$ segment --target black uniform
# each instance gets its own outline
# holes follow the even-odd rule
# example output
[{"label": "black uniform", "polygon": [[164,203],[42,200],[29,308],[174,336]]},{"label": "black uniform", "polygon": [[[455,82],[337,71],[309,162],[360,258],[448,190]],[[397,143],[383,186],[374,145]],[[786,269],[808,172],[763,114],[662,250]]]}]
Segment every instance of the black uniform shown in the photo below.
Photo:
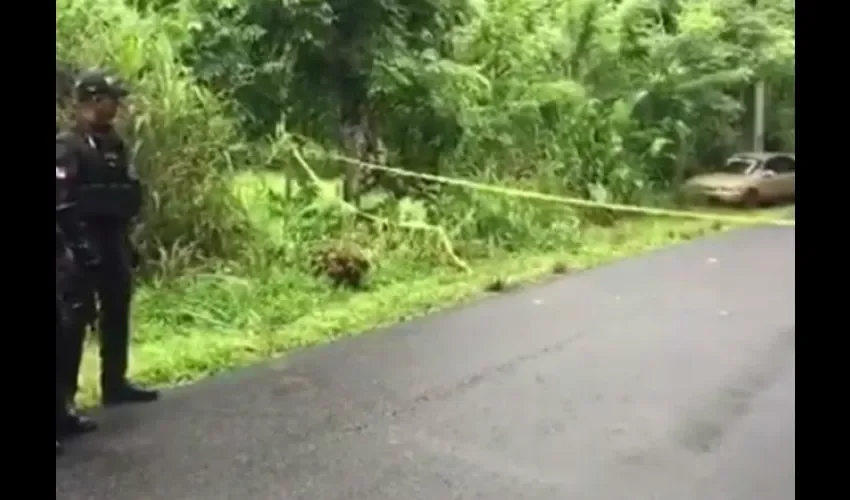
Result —
[{"label": "black uniform", "polygon": [[59,439],[67,435],[94,430],[96,426],[93,421],[75,414],[68,405],[70,385],[66,376],[76,363],[74,356],[77,350],[72,332],[93,319],[93,304],[89,298],[86,275],[94,270],[99,264],[97,253],[85,237],[85,227],[76,212],[74,182],[77,170],[69,149],[63,142],[56,140],[56,259],[56,293],[55,302],[56,324],[56,362],[55,413],[57,448],[59,452]]},{"label": "black uniform", "polygon": [[[129,341],[129,321],[135,251],[130,244],[129,233],[132,221],[139,213],[141,205],[141,186],[131,162],[126,144],[112,126],[99,127],[81,124],[72,130],[58,135],[57,140],[69,146],[73,160],[79,168],[73,189],[77,196],[76,209],[100,257],[100,264],[89,276],[97,306],[97,316],[100,333],[101,383],[103,402],[109,404],[150,401],[157,398],[157,392],[136,388],[127,381]],[[122,97],[127,94],[114,79],[99,71],[88,71],[79,77],[75,87],[78,100],[93,99],[99,96]],[[75,394],[85,335],[85,325],[78,324],[73,332],[73,362],[68,365],[65,378],[68,382],[70,394]]]}]

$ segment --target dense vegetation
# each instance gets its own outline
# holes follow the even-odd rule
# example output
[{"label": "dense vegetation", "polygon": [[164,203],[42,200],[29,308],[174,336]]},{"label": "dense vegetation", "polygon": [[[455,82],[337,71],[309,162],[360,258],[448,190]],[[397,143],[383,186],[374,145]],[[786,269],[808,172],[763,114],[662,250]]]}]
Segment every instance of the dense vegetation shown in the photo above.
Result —
[{"label": "dense vegetation", "polygon": [[[146,258],[150,286],[141,295],[145,327],[189,339],[190,332],[279,330],[320,307],[351,300],[349,294],[312,277],[315,270],[358,283],[360,271],[373,267],[372,290],[449,271],[469,263],[575,249],[586,243],[587,222],[611,222],[595,214],[382,175],[359,174],[324,155],[328,152],[414,170],[591,199],[658,204],[692,169],[707,168],[735,149],[749,149],[752,87],[757,79],[768,81],[767,147],[794,149],[794,1],[748,2],[744,0],[401,0],[57,0],[57,58],[79,66],[102,65],[118,69],[135,87],[132,118],[123,124],[137,147],[137,163],[154,188],[139,238]],[[233,339],[223,351],[232,356]]]}]

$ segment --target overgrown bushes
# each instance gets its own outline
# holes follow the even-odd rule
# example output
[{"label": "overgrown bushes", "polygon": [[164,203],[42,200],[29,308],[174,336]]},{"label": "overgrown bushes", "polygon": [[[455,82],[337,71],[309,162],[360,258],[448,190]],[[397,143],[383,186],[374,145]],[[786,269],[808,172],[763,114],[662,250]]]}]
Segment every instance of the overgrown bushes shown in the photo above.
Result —
[{"label": "overgrown bushes", "polygon": [[[338,199],[340,166],[307,153],[308,165],[325,180],[318,183],[289,154],[296,143],[310,145],[307,151],[337,150],[363,157],[364,149],[380,149],[389,164],[542,191],[606,200],[649,202],[695,168],[703,168],[734,149],[747,148],[748,101],[753,81],[764,77],[770,85],[769,132],[775,147],[794,148],[794,3],[787,0],[750,5],[740,0],[501,0],[437,1],[364,0],[352,11],[340,0],[305,2],[198,0],[153,1],[57,0],[57,57],[80,66],[106,65],[122,73],[135,86],[133,117],[124,124],[136,147],[138,167],[153,186],[139,241],[157,274],[174,275],[189,266],[245,265],[249,270],[278,265],[308,270],[314,249],[333,239],[359,240],[379,258],[452,264],[452,253],[472,258],[532,248],[565,246],[577,242],[578,217],[563,208],[450,189],[429,190],[423,199],[398,201],[376,191],[360,207],[385,221],[364,220]],[[352,147],[343,140],[349,132],[366,144]]]},{"label": "overgrown bushes", "polygon": [[[597,228],[615,215],[376,175],[360,175],[361,186],[377,186],[360,196],[339,178],[345,168],[326,156],[334,152],[406,168],[540,192],[628,202],[661,203],[683,176],[749,144],[751,86],[760,77],[768,82],[767,132],[772,148],[794,148],[794,0],[760,1],[756,7],[743,0],[253,0],[57,0],[57,58],[79,67],[101,65],[117,69],[135,88],[132,113],[121,123],[137,151],[137,165],[152,187],[138,239],[146,258],[147,278],[136,292],[134,314],[134,378],[147,383],[179,383],[285,351],[402,319],[489,289],[502,290],[518,276],[577,269],[718,229],[700,221],[665,225],[655,220],[627,220],[613,228]],[[85,362],[83,400],[96,402],[97,366]]]}]

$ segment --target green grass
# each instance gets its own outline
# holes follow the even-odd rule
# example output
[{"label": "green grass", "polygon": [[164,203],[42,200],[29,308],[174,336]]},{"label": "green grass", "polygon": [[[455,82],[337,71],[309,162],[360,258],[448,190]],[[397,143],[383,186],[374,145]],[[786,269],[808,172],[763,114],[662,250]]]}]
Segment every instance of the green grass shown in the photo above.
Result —
[{"label": "green grass", "polygon": [[[285,269],[278,269],[259,275],[230,275],[223,269],[220,273],[186,276],[157,285],[143,286],[136,294],[135,336],[132,354],[132,373],[134,378],[144,383],[167,386],[185,383],[302,348],[396,323],[485,295],[551,276],[567,274],[608,262],[727,229],[727,225],[703,221],[688,221],[660,218],[626,220],[609,227],[589,227],[581,231],[581,245],[564,252],[520,253],[472,262],[472,272],[467,273],[447,267],[438,269],[401,263],[377,269],[370,288],[362,293],[336,289],[321,280]],[[84,361],[81,403],[88,406],[97,399],[97,357],[90,347]]]},{"label": "green grass", "polygon": [[[726,229],[731,226],[719,222],[665,218],[628,218],[607,226],[587,223],[585,218],[558,205],[522,202],[491,196],[471,198],[458,208],[474,206],[477,220],[488,219],[491,225],[483,235],[475,223],[445,219],[455,251],[461,253],[471,269],[468,273],[452,264],[442,247],[422,232],[401,229],[398,220],[416,220],[414,205],[388,229],[370,233],[364,228],[349,228],[349,233],[365,239],[366,250],[376,255],[365,291],[335,287],[310,273],[303,261],[311,256],[314,244],[338,241],[339,230],[325,223],[333,215],[338,199],[334,184],[323,184],[313,206],[326,207],[323,218],[309,214],[290,201],[281,204],[283,180],[279,175],[242,175],[232,184],[263,246],[233,263],[206,266],[205,271],[164,273],[167,277],[142,284],[135,297],[132,376],[143,383],[165,386],[181,384],[283,354],[293,350],[368,331],[549,276],[562,275]],[[91,345],[83,365],[81,404],[89,405],[97,401],[97,358]],[[774,209],[751,215],[780,217],[783,209]]]}]

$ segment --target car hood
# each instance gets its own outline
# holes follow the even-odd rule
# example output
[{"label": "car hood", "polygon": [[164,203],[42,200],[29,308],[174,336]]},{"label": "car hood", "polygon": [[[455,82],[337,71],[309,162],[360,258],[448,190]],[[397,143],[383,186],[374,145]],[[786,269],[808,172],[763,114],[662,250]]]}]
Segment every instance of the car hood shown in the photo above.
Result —
[{"label": "car hood", "polygon": [[752,178],[744,175],[723,173],[714,173],[697,176],[690,179],[686,184],[691,187],[714,188],[739,188],[749,186],[752,182]]}]

